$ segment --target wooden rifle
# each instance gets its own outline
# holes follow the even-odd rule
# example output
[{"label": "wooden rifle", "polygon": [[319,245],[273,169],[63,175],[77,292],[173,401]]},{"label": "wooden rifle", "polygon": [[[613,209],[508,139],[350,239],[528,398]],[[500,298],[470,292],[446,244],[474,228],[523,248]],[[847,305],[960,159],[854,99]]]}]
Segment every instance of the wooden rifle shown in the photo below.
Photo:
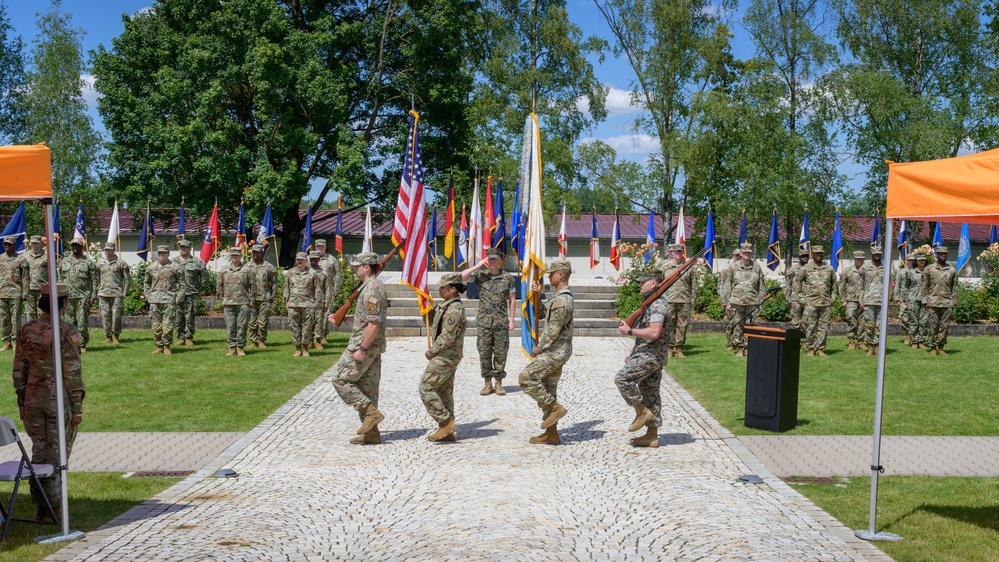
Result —
[{"label": "wooden rifle", "polygon": [[[359,295],[363,282],[359,282],[352,290],[348,296],[346,301],[336,312],[332,314],[332,323],[338,327],[342,324],[345,318],[348,314],[353,304]],[[395,255],[405,243],[405,239],[403,239],[381,260],[377,267],[377,271],[373,270],[372,274],[376,276]]]},{"label": "wooden rifle", "polygon": [[624,323],[630,327],[634,326],[642,316],[647,308],[657,299],[661,297],[673,284],[679,280],[682,275],[692,268],[704,254],[711,250],[709,248],[704,248],[692,257],[688,259],[660,283],[656,287],[650,296],[643,300],[638,309],[625,319]]}]

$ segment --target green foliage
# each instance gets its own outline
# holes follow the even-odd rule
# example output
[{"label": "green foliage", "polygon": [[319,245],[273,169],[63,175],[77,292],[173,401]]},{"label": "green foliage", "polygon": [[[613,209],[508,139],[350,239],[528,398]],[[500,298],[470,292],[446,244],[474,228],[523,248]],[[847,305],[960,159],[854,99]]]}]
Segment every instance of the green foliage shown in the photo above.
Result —
[{"label": "green foliage", "polygon": [[[638,281],[646,267],[644,263],[644,252],[650,248],[647,244],[637,244],[621,243],[618,248],[622,256],[626,258],[630,266],[622,272],[620,278],[621,286],[619,294],[615,304],[619,318],[625,318],[637,309],[643,300],[641,296]],[[654,254],[652,259],[648,265],[650,267],[657,267],[659,263],[658,255]]]},{"label": "green foliage", "polygon": [[131,281],[129,291],[124,300],[124,314],[127,316],[138,316],[146,314],[148,310],[148,303],[144,300],[140,298],[143,294],[143,285],[145,272],[149,264],[147,261],[142,261],[137,265],[130,268],[131,276]]},{"label": "green foliage", "polygon": [[[340,258],[340,265],[343,276],[343,281],[339,291],[334,300],[333,310],[329,311],[332,313],[339,309],[347,300],[347,298],[351,292],[358,283],[354,270],[343,258]],[[349,310],[352,314],[356,306],[356,300],[354,304]]]},{"label": "green foliage", "polygon": [[21,36],[13,36],[13,28],[8,17],[6,4],[0,2],[0,145],[9,145],[23,142],[25,119],[22,97],[26,83],[26,77],[23,58],[23,42]]},{"label": "green foliage", "polygon": [[[790,320],[790,307],[786,299],[782,295],[774,295],[767,299],[763,305],[760,312],[760,316],[765,319],[772,322],[784,322]],[[765,283],[768,288],[779,286],[780,282],[773,279],[766,279]]]},{"label": "green foliage", "polygon": [[285,268],[279,267],[277,269],[277,285],[274,297],[274,302],[271,311],[271,315],[276,316],[285,316],[287,313],[284,296],[285,281]]},{"label": "green foliage", "polygon": [[958,296],[957,303],[953,312],[953,318],[956,323],[965,324],[973,323],[980,320],[987,320],[990,315],[990,306],[994,304],[988,296],[984,287],[975,287],[959,282],[957,292]]},{"label": "green foliage", "polygon": [[698,272],[698,284],[697,295],[695,303],[695,313],[702,314],[714,320],[721,320],[724,315],[724,308],[721,303],[718,294],[718,276],[709,271]]}]

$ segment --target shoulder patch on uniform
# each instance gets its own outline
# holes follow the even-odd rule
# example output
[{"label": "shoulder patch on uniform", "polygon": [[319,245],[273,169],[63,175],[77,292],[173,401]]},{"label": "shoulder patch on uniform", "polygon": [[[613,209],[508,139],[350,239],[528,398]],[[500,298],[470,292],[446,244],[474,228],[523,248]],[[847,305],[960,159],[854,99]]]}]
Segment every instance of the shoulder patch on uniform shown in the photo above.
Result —
[{"label": "shoulder patch on uniform", "polygon": [[453,325],[455,324],[455,320],[453,317],[449,317],[447,321],[448,325]]},{"label": "shoulder patch on uniform", "polygon": [[369,300],[366,305],[365,308],[366,312],[370,313],[374,313],[376,309],[376,305],[374,300]]},{"label": "shoulder patch on uniform", "polygon": [[82,339],[82,335],[78,332],[77,332],[71,335],[71,341],[74,343],[79,343]]}]

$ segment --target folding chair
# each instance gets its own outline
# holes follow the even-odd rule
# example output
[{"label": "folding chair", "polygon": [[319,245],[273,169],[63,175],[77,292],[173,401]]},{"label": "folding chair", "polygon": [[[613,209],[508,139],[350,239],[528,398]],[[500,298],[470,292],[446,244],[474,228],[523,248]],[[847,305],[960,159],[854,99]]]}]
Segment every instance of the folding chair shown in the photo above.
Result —
[{"label": "folding chair", "polygon": [[[26,480],[33,479],[41,490],[40,478],[53,476],[54,468],[52,464],[31,464],[29,455],[20,439],[14,423],[10,418],[0,416],[0,448],[17,442],[21,455],[21,461],[8,461],[0,463],[0,482],[13,482],[13,490],[6,508],[0,500],[0,514],[3,520],[3,528],[0,543],[5,541],[11,520],[34,523],[50,523],[42,520],[17,518],[13,517],[14,508],[20,482]],[[42,491],[44,506],[51,518],[51,524],[57,524],[57,518],[46,494]]]}]

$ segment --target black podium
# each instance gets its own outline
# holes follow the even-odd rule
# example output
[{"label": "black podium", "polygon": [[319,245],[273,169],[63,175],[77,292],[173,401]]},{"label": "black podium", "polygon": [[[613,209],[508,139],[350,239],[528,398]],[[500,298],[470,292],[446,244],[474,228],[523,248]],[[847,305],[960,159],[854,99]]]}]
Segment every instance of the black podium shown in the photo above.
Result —
[{"label": "black podium", "polygon": [[743,329],[748,342],[745,412],[744,426],[776,432],[788,431],[796,426],[799,376],[799,352],[804,333],[795,329],[784,330],[777,328],[748,325]]}]

